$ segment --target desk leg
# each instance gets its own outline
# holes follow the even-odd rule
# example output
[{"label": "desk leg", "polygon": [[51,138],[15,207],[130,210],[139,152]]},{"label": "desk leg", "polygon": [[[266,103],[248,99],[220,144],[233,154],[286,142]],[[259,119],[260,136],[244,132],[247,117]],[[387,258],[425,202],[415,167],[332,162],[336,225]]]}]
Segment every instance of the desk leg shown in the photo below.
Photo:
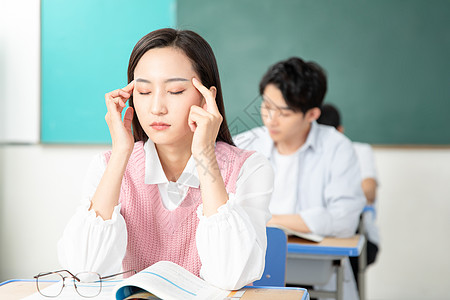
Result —
[{"label": "desk leg", "polygon": [[345,259],[341,259],[337,261],[336,272],[336,300],[343,300],[343,291],[344,271],[344,264],[343,260]]},{"label": "desk leg", "polygon": [[358,260],[358,282],[359,296],[360,300],[365,300],[365,274],[367,262],[367,241],[365,241]]}]

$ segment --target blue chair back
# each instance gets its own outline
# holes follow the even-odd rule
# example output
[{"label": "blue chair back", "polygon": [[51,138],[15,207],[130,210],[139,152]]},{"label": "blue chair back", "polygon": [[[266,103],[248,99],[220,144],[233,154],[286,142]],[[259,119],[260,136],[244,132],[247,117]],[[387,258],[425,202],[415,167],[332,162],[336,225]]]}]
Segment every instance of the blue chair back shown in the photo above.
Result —
[{"label": "blue chair back", "polygon": [[266,227],[267,239],[267,249],[265,259],[265,267],[264,272],[260,280],[254,282],[253,285],[256,286],[271,286],[284,287],[285,285],[286,262],[287,250],[287,239],[286,235],[282,229],[271,227]]}]

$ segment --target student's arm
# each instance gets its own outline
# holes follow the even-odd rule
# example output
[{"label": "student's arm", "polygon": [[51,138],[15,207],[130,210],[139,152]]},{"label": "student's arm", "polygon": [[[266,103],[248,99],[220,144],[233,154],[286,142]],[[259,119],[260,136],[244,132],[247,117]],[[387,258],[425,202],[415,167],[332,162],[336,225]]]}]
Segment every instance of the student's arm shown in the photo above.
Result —
[{"label": "student's arm", "polygon": [[285,227],[299,232],[310,233],[311,231],[304,221],[300,215],[296,214],[282,214],[278,215],[272,215],[272,219],[268,222],[268,226],[273,225],[281,225]]},{"label": "student's arm", "polygon": [[372,148],[370,144],[362,143],[353,143],[360,166],[362,181],[362,188],[364,192],[367,201],[367,205],[373,205],[375,201],[376,197],[376,190],[378,186],[377,177],[376,167],[375,162],[375,156]]},{"label": "student's arm", "polygon": [[[322,205],[317,205],[301,210],[299,213],[303,220],[308,226],[312,233],[324,236],[345,237],[353,236],[357,228],[362,210],[366,201],[361,186],[361,178],[358,161],[351,142],[347,139],[338,140],[330,153],[326,156],[328,161],[321,161],[326,164],[324,184],[322,188],[314,194],[319,199],[311,200],[314,203],[322,203]],[[314,187],[314,182],[311,182],[311,187]]]},{"label": "student's arm", "polygon": [[[361,180],[360,169],[357,157],[352,144],[346,137],[338,143],[334,149],[334,153],[329,163],[329,179],[324,191],[323,195],[326,206],[324,217],[326,226],[322,226],[319,220],[306,219],[308,216],[302,212],[300,213],[308,225],[311,223],[310,227],[314,233],[327,236],[346,237],[353,235],[356,231],[360,219],[360,215],[364,207],[366,201],[361,186]],[[323,233],[315,232],[314,225]]]},{"label": "student's arm", "polygon": [[215,100],[216,89],[212,86],[209,90],[194,78],[192,81],[193,84],[203,96],[205,100],[203,107],[196,106],[192,106],[189,116],[189,126],[194,133],[191,150],[196,163],[201,189],[201,193],[203,201],[203,212],[205,216],[210,216],[217,213],[217,209],[228,201],[228,196],[222,176],[220,172],[215,152],[215,143],[221,123],[223,119],[217,107]]},{"label": "student's arm", "polygon": [[266,224],[270,217],[270,213],[268,207],[273,189],[273,170],[267,159],[259,153],[253,153],[244,163],[240,171],[236,184],[236,194],[229,194],[230,198],[227,203],[219,208],[217,213],[208,217],[204,216],[201,205],[197,211],[200,221],[197,229],[196,238],[197,247],[202,266],[200,274],[207,282],[224,289],[238,289],[260,278],[264,269],[264,262],[267,242],[266,237]]},{"label": "student's arm", "polygon": [[373,205],[375,201],[376,197],[377,181],[373,178],[365,178],[362,182],[362,188],[366,198],[368,206],[369,205]]},{"label": "student's arm", "polygon": [[115,207],[118,205],[121,185],[124,173],[130,156],[133,150],[134,140],[132,133],[131,126],[133,115],[133,109],[129,107],[125,113],[123,122],[121,114],[127,100],[130,96],[134,87],[134,82],[130,82],[125,88],[116,90],[105,95],[105,100],[108,112],[105,117],[107,123],[110,131],[112,142],[112,153],[105,171],[94,195],[91,201],[92,205],[91,208],[99,216],[106,220],[111,219]]},{"label": "student's arm", "polygon": [[206,101],[204,107],[192,106],[189,117],[189,125],[194,133],[192,144],[192,154],[196,162],[200,183],[201,194],[203,203],[197,212],[200,219],[196,235],[197,248],[202,265],[200,275],[208,282],[222,289],[238,289],[260,278],[264,269],[264,260],[267,243],[266,238],[266,224],[269,218],[268,204],[273,187],[273,171],[267,159],[256,156],[256,162],[248,158],[242,167],[240,175],[236,183],[236,195],[228,195],[222,176],[219,169],[215,152],[215,142],[222,118],[215,102],[215,87],[209,90],[194,79],[193,84],[202,94]]}]

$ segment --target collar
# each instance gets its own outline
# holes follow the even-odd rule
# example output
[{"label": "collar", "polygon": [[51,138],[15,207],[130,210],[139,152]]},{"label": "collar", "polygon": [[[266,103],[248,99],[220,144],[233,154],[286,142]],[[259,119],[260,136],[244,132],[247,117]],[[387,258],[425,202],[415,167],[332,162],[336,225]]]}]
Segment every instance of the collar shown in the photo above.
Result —
[{"label": "collar", "polygon": [[[315,151],[317,151],[320,149],[318,141],[319,141],[318,135],[320,130],[317,121],[311,122],[311,127],[306,140],[304,144],[296,151],[297,153],[305,151],[310,148]],[[267,128],[264,126],[256,129],[258,130],[262,130],[264,138],[264,141],[258,145],[258,151],[268,158],[270,158],[272,154],[275,149],[275,145],[272,140],[269,133]]]},{"label": "collar", "polygon": [[[144,145],[145,159],[145,184],[165,184],[170,183],[166,176],[164,172],[155,146],[153,142],[149,139]],[[199,187],[200,183],[196,166],[195,161],[191,155],[186,166],[176,183],[195,188]]]},{"label": "collar", "polygon": [[318,150],[318,141],[319,127],[317,122],[316,121],[312,121],[311,123],[311,127],[306,140],[305,142],[300,149],[300,151],[304,151],[309,148],[310,148],[313,150]]}]

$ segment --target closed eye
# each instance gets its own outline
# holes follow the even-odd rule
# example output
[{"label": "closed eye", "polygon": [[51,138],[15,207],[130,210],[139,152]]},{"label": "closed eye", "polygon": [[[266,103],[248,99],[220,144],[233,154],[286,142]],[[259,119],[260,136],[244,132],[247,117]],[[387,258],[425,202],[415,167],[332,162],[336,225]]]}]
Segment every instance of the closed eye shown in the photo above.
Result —
[{"label": "closed eye", "polygon": [[139,92],[140,95],[149,95],[150,93],[151,92],[142,93],[144,92]]},{"label": "closed eye", "polygon": [[170,92],[170,91],[168,92],[172,95],[178,95],[182,94],[185,90],[181,90],[181,91],[174,92]]}]

